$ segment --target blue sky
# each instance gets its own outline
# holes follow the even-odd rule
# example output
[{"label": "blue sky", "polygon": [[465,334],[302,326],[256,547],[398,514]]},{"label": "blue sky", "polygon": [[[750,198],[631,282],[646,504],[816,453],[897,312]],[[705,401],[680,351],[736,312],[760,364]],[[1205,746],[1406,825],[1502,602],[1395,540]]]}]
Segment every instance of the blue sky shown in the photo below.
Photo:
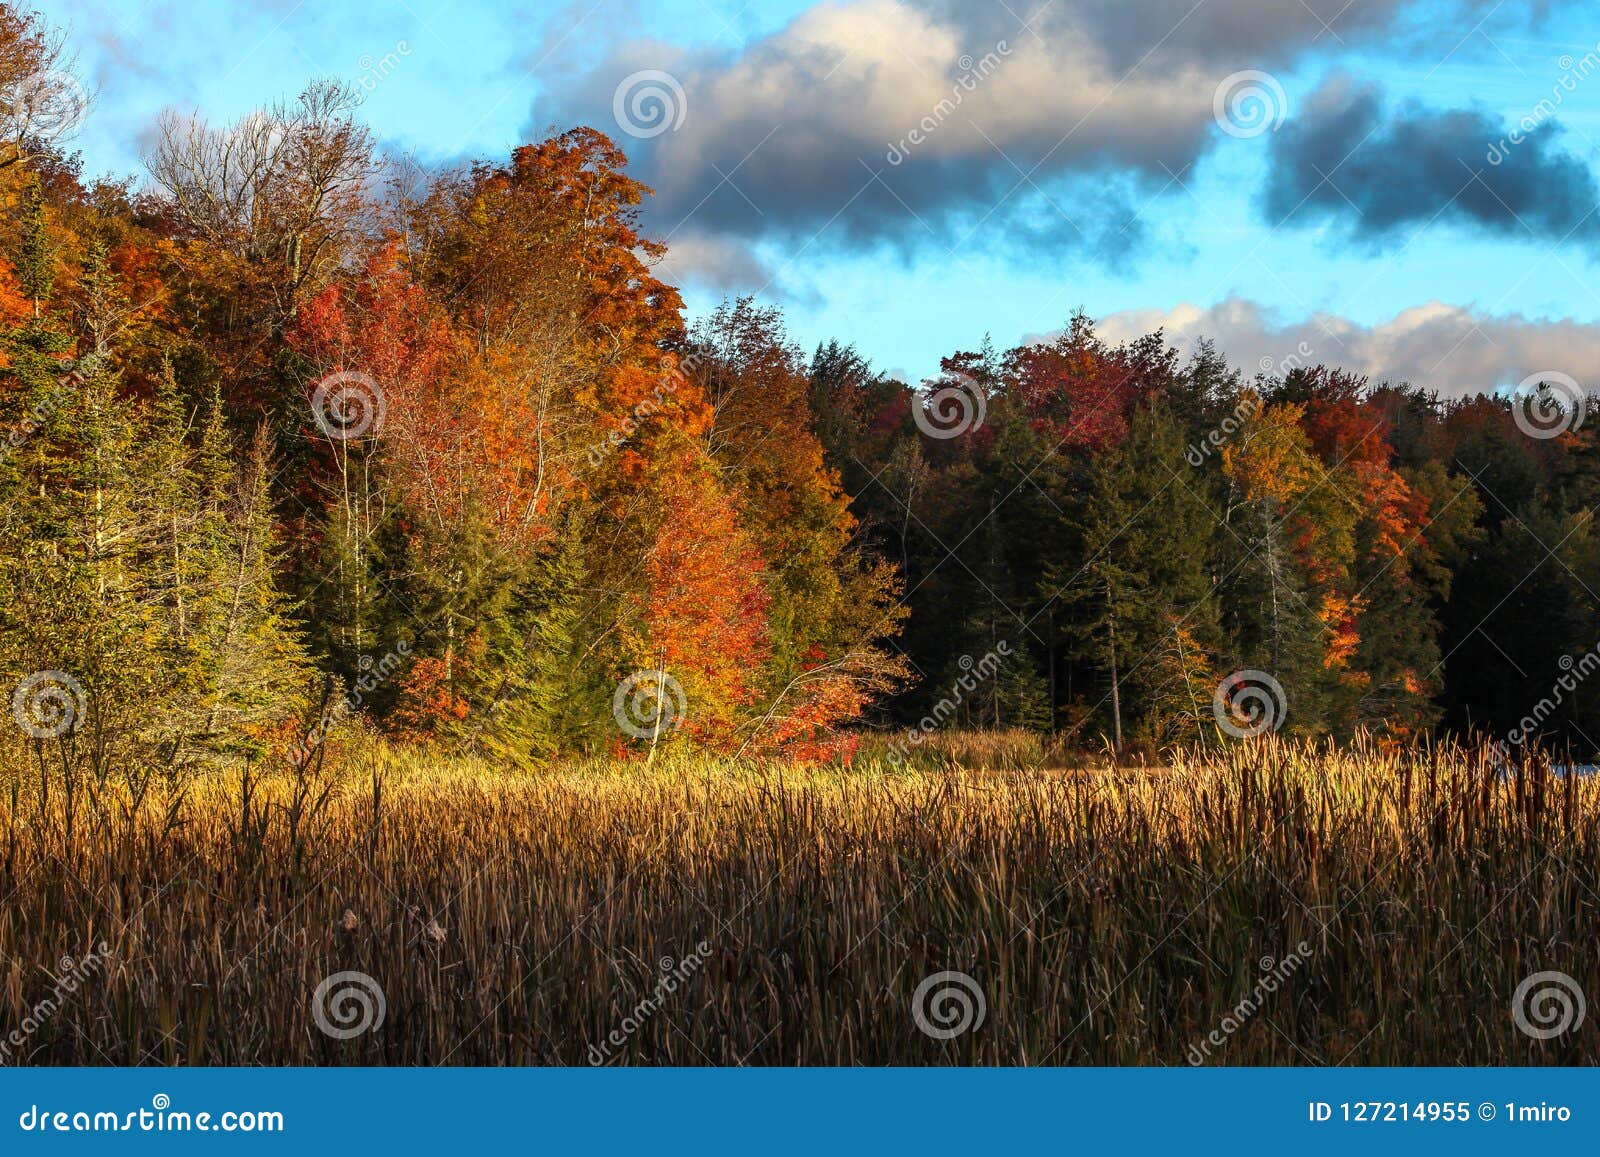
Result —
[{"label": "blue sky", "polygon": [[[1549,0],[1307,0],[851,0],[832,4],[723,0],[498,4],[408,0],[376,4],[249,3],[105,5],[55,0],[40,9],[67,30],[98,103],[75,143],[90,172],[138,172],[140,141],[164,107],[227,121],[325,74],[367,84],[366,116],[387,147],[430,163],[505,155],[516,143],[583,121],[614,135],[659,193],[648,226],[674,246],[665,271],[697,312],[738,291],[783,305],[793,336],[808,348],[828,336],[853,342],[880,367],[914,379],[933,373],[939,356],[992,337],[1002,347],[1055,330],[1080,306],[1118,337],[1163,324],[1181,345],[1212,335],[1242,367],[1317,359],[1461,393],[1553,370],[1600,383],[1600,295],[1593,286],[1600,231],[1592,169],[1600,136],[1600,22],[1580,4]],[[1266,130],[1229,132],[1215,108],[1218,89],[1243,72],[1264,76]],[[619,126],[616,93],[638,74],[667,78],[668,125]],[[1485,158],[1496,133],[1531,115],[1540,127],[1496,166]],[[888,152],[926,117],[927,132],[896,165]],[[958,108],[935,107],[960,89]]]}]

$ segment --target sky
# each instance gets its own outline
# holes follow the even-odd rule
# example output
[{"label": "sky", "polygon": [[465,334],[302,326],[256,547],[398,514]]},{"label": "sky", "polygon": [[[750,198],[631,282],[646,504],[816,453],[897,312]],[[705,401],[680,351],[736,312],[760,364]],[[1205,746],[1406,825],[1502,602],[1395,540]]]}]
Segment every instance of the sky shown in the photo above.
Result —
[{"label": "sky", "polygon": [[645,211],[646,232],[670,245],[659,275],[682,288],[692,315],[740,293],[783,308],[792,337],[808,350],[830,337],[853,344],[880,369],[911,382],[936,374],[941,356],[991,340],[1001,348],[1050,336],[1081,308],[1114,340],[1162,328],[1181,349],[1207,336],[1246,373],[1320,362],[1459,395],[1559,374],[1600,389],[1600,175],[1600,10],[1572,0],[686,0],[500,4],[442,0],[93,3],[51,0],[38,8],[66,31],[96,102],[75,141],[88,173],[140,174],[140,149],[164,108],[225,123],[326,75],[351,81],[366,94],[362,112],[387,150],[433,166],[507,155],[516,144],[584,123],[606,132],[627,150],[633,172],[656,190]]}]

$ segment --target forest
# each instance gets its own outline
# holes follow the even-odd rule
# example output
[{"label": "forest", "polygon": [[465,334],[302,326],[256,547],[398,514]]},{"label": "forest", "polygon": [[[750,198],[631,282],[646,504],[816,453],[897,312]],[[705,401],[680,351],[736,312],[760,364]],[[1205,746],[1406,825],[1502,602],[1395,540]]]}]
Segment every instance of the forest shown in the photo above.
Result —
[{"label": "forest", "polygon": [[[848,761],[865,734],[902,732],[911,744],[934,728],[1029,728],[1065,745],[1140,757],[1272,727],[1290,736],[1403,742],[1444,733],[1596,751],[1600,563],[1591,526],[1600,468],[1583,394],[1543,381],[1530,396],[1439,397],[1424,383],[1378,383],[1297,357],[1240,368],[1209,344],[1184,355],[1161,334],[1110,344],[1081,311],[1055,333],[1014,347],[940,351],[940,377],[908,384],[876,371],[843,333],[808,354],[789,338],[778,306],[740,297],[695,320],[657,270],[666,247],[640,232],[646,189],[606,134],[581,126],[470,165],[431,171],[381,155],[353,87],[324,80],[232,124],[168,115],[150,132],[143,173],[90,179],[72,149],[57,91],[0,108],[0,670],[17,720],[0,752],[79,772],[298,762],[377,740],[524,767],[571,753],[650,759],[666,743],[724,755]],[[63,39],[38,17],[0,5],[0,91],[55,67]]]}]

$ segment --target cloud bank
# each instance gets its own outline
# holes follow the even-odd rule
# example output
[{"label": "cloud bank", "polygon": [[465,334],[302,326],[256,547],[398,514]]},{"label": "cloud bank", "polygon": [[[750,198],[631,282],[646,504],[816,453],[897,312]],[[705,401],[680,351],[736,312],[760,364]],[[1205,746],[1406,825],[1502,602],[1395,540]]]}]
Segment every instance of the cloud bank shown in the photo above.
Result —
[{"label": "cloud bank", "polygon": [[1403,311],[1387,321],[1368,326],[1331,313],[1319,313],[1303,321],[1284,321],[1258,303],[1233,296],[1207,309],[1187,303],[1170,310],[1131,310],[1112,314],[1099,321],[1099,333],[1111,341],[1127,340],[1162,328],[1173,345],[1188,352],[1203,338],[1211,338],[1230,363],[1249,377],[1259,370],[1277,372],[1300,365],[1323,363],[1365,374],[1373,384],[1408,382],[1454,398],[1516,384],[1533,374],[1553,371],[1570,375],[1589,388],[1600,387],[1600,326],[1566,319],[1539,320],[1513,313],[1493,316],[1435,301]]},{"label": "cloud bank", "polygon": [[[790,245],[955,250],[968,242],[1025,253],[1086,253],[1104,258],[1139,244],[1134,207],[1186,169],[1221,135],[1212,106],[1220,82],[1242,69],[1287,69],[1307,53],[1394,32],[1405,0],[1210,0],[1202,6],[1159,0],[1081,0],[1029,7],[946,0],[855,0],[811,7],[783,28],[733,51],[693,51],[665,43],[623,40],[551,89],[557,99],[534,107],[533,126],[587,122],[615,132],[656,196],[648,211],[657,234],[713,233],[742,242],[773,238]],[[1456,0],[1462,15],[1493,14],[1492,0]],[[731,260],[725,249],[714,264],[725,271]]]}]

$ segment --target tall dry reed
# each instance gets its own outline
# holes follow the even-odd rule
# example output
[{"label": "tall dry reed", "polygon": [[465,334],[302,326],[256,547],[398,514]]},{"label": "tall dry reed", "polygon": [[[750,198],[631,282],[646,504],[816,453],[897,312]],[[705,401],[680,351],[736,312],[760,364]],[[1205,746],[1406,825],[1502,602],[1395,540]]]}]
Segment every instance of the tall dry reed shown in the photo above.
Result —
[{"label": "tall dry reed", "polygon": [[[517,777],[483,766],[380,753],[324,785],[223,775],[151,791],[131,810],[112,789],[74,805],[20,773],[0,793],[0,1035],[18,1033],[5,1059],[30,1064],[1051,1064],[1594,1063],[1600,1027],[1591,1019],[1545,1041],[1525,1035],[1512,1017],[1513,994],[1530,974],[1557,970],[1600,995],[1600,784],[1555,776],[1543,762],[1507,772],[1481,751],[1254,743],[1144,771],[1019,769],[1013,745],[997,744],[999,767],[955,767],[952,750],[982,763],[983,741],[965,738],[909,772],[866,758],[849,769],[805,769],[665,759],[652,768],[584,762]],[[382,1025],[340,1040],[319,1028],[312,995],[330,975],[365,973],[384,1006]],[[969,976],[967,1030],[941,1040],[919,1028],[918,986],[940,971]],[[79,961],[103,941],[107,953],[70,993],[59,993],[63,957]]]}]

